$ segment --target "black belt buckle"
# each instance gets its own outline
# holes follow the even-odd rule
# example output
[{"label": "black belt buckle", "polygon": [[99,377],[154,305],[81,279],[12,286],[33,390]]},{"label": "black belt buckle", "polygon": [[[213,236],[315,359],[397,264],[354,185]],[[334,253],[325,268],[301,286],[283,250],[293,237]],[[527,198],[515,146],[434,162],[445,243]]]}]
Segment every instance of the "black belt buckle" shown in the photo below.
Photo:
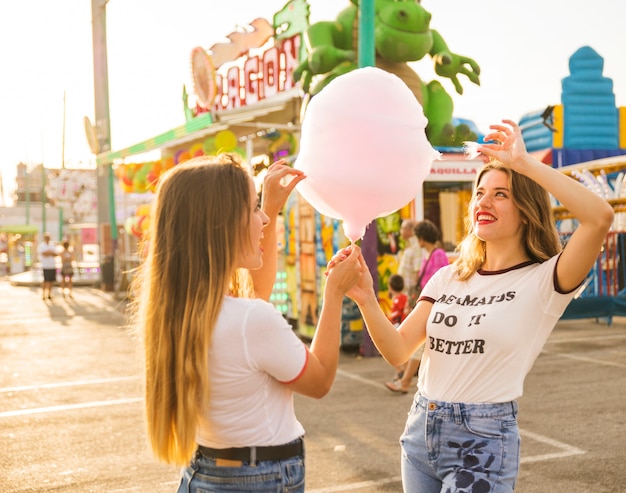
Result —
[{"label": "black belt buckle", "polygon": [[202,446],[198,446],[198,450],[203,456],[213,459],[220,459],[232,461],[237,461],[248,462],[252,465],[256,465],[257,461],[275,461],[285,459],[303,454],[304,449],[303,444],[303,439],[299,438],[298,440],[291,443],[275,446],[242,447],[240,448],[215,449]]}]

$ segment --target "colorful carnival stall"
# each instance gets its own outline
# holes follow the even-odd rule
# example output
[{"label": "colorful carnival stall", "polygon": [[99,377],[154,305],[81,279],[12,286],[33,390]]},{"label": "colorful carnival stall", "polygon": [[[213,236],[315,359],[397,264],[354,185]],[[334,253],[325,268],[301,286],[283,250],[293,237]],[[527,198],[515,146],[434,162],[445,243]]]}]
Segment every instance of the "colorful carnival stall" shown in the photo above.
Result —
[{"label": "colorful carnival stall", "polygon": [[[98,166],[113,166],[120,198],[115,199],[121,225],[124,289],[129,284],[128,273],[141,262],[141,240],[150,226],[150,204],[153,191],[162,173],[192,157],[227,151],[241,153],[260,186],[267,166],[280,157],[294,163],[300,152],[303,119],[312,100],[332,80],[357,68],[355,58],[356,5],[348,1],[334,22],[309,23],[309,4],[304,0],[290,0],[270,21],[254,18],[249,25],[228,35],[228,42],[190,49],[191,80],[182,93],[186,123],[128,148],[98,154]],[[432,31],[432,44],[424,44],[421,36],[400,35],[391,28],[384,43],[377,43],[376,66],[401,77],[420,104],[428,97],[426,133],[430,142],[441,152],[414,198],[394,212],[374,220],[379,297],[384,305],[388,275],[397,271],[397,258],[403,247],[398,228],[403,218],[430,219],[441,229],[445,248],[451,257],[463,234],[465,216],[475,174],[482,161],[468,159],[461,146],[463,141],[483,139],[481,133],[471,121],[454,117],[452,99],[438,80],[422,81],[409,63],[430,56],[439,64],[445,52],[451,63],[437,72],[453,81],[456,91],[463,91],[457,76],[461,74],[472,83],[478,83],[479,66],[473,59],[452,52],[438,32]],[[615,105],[611,82],[601,76],[601,60],[586,48],[571,59],[572,76],[563,81],[563,103],[523,116],[521,123],[527,145],[544,162],[564,169],[571,165],[626,153],[626,113]],[[272,302],[302,336],[309,337],[314,333],[321,301],[324,269],[332,253],[349,242],[339,220],[322,214],[298,193],[292,194],[280,222],[279,267]],[[605,265],[618,266],[617,283],[610,292],[603,281],[608,278],[604,267],[593,273],[587,286],[597,286],[596,291],[583,291],[578,298],[615,296],[623,287],[620,255],[622,227],[616,224],[614,247],[607,245]],[[342,346],[360,347],[364,326],[355,306],[346,299],[343,317]],[[406,13],[424,21],[424,9],[417,3],[388,1],[376,2],[376,9],[395,9],[410,5]],[[609,186],[618,188],[621,161],[604,170]],[[567,219],[560,216],[559,227],[566,238]],[[398,177],[390,174],[387,182],[381,179],[381,190]],[[336,36],[336,29],[352,32],[352,36]],[[600,178],[603,170],[595,168]]]},{"label": "colorful carnival stall", "polygon": [[23,225],[8,225],[0,226],[0,275],[11,275],[21,273],[30,269],[36,259],[36,252],[35,243],[38,231],[38,227],[28,224]]},{"label": "colorful carnival stall", "polygon": [[[121,235],[121,269],[128,273],[141,261],[140,249],[141,239],[149,227],[151,194],[163,172],[192,157],[226,151],[240,152],[261,184],[265,168],[276,159],[285,158],[292,163],[298,157],[302,119],[308,103],[320,88],[314,84],[323,80],[327,83],[339,74],[357,68],[354,63],[333,62],[328,73],[322,73],[309,63],[312,55],[339,49],[355,50],[354,46],[326,46],[321,32],[327,23],[309,24],[309,4],[303,0],[291,0],[270,21],[254,18],[247,27],[227,35],[228,42],[215,44],[208,49],[197,47],[190,50],[192,81],[186,87],[183,95],[186,123],[129,148],[98,154],[97,159],[99,166],[113,166],[117,187],[122,196],[116,200]],[[452,252],[461,236],[465,204],[470,194],[476,162],[468,162],[457,146],[464,139],[477,138],[478,131],[471,122],[452,118],[452,98],[443,90],[439,104],[430,105],[428,119],[434,123],[428,130],[442,147],[443,160],[435,163],[425,182],[423,194],[418,192],[404,207],[390,215],[376,220],[378,260],[378,283],[381,300],[385,300],[387,277],[397,269],[397,255],[404,246],[399,236],[399,225],[402,219],[427,217],[440,226],[448,250]],[[279,269],[272,301],[302,336],[312,336],[317,322],[325,266],[333,252],[348,243],[339,220],[319,214],[299,193],[294,193],[283,214]],[[420,102],[425,92],[433,89],[438,82],[423,83],[408,63],[449,48],[436,32],[436,46],[427,46],[416,37],[409,37],[410,51],[400,60],[388,53],[378,53],[377,65],[401,77]],[[347,301],[344,312],[343,346],[358,346],[361,341],[363,324],[355,308]],[[452,78],[465,66],[464,73],[475,73],[477,65],[469,58],[454,54],[455,65],[448,73]],[[356,6],[346,0],[346,7],[336,19],[351,29],[356,30]],[[396,2],[382,2],[377,8],[398,9]],[[416,3],[410,13],[420,19],[423,9]],[[123,289],[128,285],[128,276],[121,276]],[[403,42],[393,38],[394,32],[389,32],[390,42]],[[478,82],[477,76],[471,75],[471,82]],[[134,205],[120,207],[120,202]],[[397,178],[390,174],[389,182]]]}]

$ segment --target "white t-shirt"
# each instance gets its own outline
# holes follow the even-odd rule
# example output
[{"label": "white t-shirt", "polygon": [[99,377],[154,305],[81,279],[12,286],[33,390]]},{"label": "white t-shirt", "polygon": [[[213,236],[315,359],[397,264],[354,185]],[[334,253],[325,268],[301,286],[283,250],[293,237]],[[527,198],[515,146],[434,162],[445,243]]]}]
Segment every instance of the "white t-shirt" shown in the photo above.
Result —
[{"label": "white t-shirt", "polygon": [[50,243],[46,243],[42,241],[38,246],[37,250],[42,269],[56,269],[56,256],[44,256],[43,253],[48,252],[56,253],[56,246]]},{"label": "white t-shirt", "polygon": [[451,402],[486,403],[508,402],[522,396],[524,380],[552,330],[574,295],[575,291],[565,294],[558,292],[555,286],[555,270],[559,254],[542,263],[526,263],[504,271],[486,272],[480,271],[464,282],[456,280],[451,266],[441,268],[426,285],[420,298],[427,298],[434,303],[427,324],[427,337],[419,375],[418,386],[427,399]]},{"label": "white t-shirt", "polygon": [[292,391],[282,383],[294,381],[303,371],[307,362],[308,353],[304,344],[295,334],[290,326],[272,305],[263,300],[226,297],[215,328],[209,353],[209,383],[210,387],[209,406],[201,418],[196,435],[197,444],[213,448],[279,445],[289,442],[303,435],[305,430],[295,415]]},{"label": "white t-shirt", "polygon": [[403,277],[405,286],[403,291],[407,292],[409,288],[414,286],[417,280],[417,276],[423,259],[423,253],[416,236],[412,235],[406,241],[406,246],[401,252],[397,273]]}]

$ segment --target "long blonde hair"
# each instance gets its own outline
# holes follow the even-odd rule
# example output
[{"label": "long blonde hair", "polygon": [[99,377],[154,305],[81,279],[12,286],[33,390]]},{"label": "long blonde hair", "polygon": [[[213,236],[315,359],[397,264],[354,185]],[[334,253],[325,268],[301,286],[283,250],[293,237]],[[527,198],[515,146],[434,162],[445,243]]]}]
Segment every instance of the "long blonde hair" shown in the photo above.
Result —
[{"label": "long blonde hair", "polygon": [[236,268],[237,256],[249,238],[247,234],[251,209],[249,175],[240,165],[238,158],[230,153],[216,157],[200,157],[176,166],[163,175],[158,185],[153,209],[148,254],[137,281],[141,289],[137,307],[137,322],[143,334],[145,357],[145,400],[148,434],[154,454],[162,461],[182,465],[188,462],[195,447],[195,434],[200,407],[207,406],[209,381],[207,357],[213,331],[225,294],[249,294],[250,290],[245,273]]},{"label": "long blonde hair", "polygon": [[[498,170],[507,174],[513,202],[520,211],[525,224],[523,239],[525,250],[530,259],[537,262],[542,262],[560,252],[562,248],[555,222],[548,192],[531,179],[512,170],[495,161],[486,164],[479,171],[474,183],[474,190],[478,187],[483,176],[489,171]],[[469,212],[465,219],[466,235],[457,248],[459,255],[453,264],[459,280],[467,280],[480,269],[486,260],[485,242],[477,237],[474,232],[471,211],[476,197],[472,197],[468,208]]]}]

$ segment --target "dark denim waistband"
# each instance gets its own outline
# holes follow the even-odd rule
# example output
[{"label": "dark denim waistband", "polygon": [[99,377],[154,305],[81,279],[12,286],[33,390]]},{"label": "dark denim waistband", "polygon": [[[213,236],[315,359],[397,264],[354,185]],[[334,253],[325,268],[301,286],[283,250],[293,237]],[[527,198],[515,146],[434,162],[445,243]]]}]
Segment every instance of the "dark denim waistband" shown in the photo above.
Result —
[{"label": "dark denim waistband", "polygon": [[475,403],[447,402],[435,400],[430,400],[418,393],[415,398],[417,405],[423,408],[430,413],[435,413],[443,416],[448,415],[451,417],[456,418],[469,415],[475,418],[490,418],[517,417],[518,411],[518,405],[516,401],[512,401],[501,403]]}]

